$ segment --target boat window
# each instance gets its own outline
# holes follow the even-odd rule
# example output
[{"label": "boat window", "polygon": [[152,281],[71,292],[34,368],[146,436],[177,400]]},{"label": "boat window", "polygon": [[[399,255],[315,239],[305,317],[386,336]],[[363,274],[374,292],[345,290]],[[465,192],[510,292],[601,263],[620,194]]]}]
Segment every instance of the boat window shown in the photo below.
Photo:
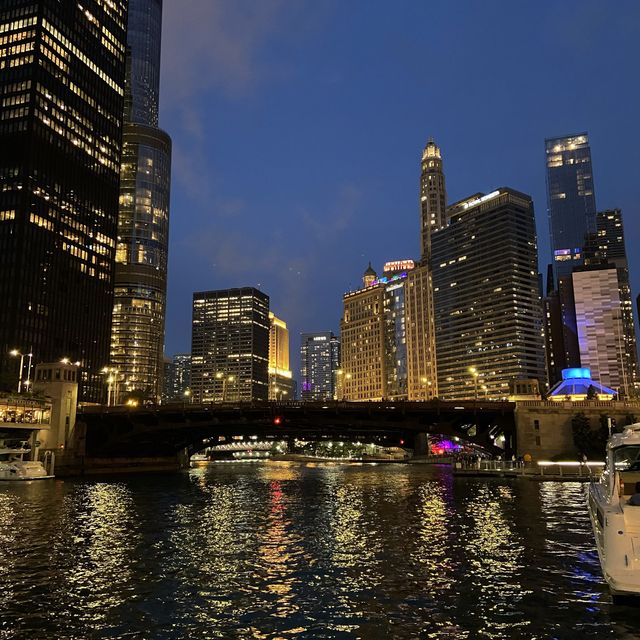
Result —
[{"label": "boat window", "polygon": [[620,447],[614,450],[614,462],[616,470],[621,470],[640,471],[640,445],[636,445],[634,446],[630,446]]}]

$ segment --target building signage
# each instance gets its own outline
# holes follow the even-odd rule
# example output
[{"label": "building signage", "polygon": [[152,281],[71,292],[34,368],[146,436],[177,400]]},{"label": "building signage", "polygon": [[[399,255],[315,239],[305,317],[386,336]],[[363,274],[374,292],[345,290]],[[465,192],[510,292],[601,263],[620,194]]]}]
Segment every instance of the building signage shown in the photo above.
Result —
[{"label": "building signage", "polygon": [[383,272],[396,271],[401,271],[410,270],[415,268],[415,262],[412,260],[398,260],[384,263]]},{"label": "building signage", "polygon": [[479,198],[474,199],[466,202],[462,205],[465,210],[469,208],[485,202],[496,197],[500,194],[500,190],[495,191],[490,193]]}]

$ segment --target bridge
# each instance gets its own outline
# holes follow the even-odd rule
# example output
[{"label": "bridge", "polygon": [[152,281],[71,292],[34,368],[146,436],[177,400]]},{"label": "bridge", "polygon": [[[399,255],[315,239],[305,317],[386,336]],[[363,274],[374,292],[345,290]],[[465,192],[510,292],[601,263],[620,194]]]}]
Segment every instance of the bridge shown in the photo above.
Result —
[{"label": "bridge", "polygon": [[78,414],[78,430],[82,435],[83,455],[92,458],[171,456],[187,451],[191,453],[202,449],[205,441],[216,445],[255,436],[262,441],[322,440],[353,441],[414,449],[415,454],[427,453],[427,435],[438,435],[457,438],[496,452],[496,441],[503,443],[500,451],[509,456],[515,451],[515,403],[490,401],[451,402],[432,401],[428,402],[368,402],[284,403],[272,402],[197,404],[171,404],[141,407],[118,406],[114,407],[92,406],[82,408]]}]

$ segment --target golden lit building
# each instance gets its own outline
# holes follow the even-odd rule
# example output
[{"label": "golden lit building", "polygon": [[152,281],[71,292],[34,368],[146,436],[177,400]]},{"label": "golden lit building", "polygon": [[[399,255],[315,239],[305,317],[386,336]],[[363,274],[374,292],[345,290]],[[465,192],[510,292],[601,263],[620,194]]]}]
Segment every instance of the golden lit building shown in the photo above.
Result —
[{"label": "golden lit building", "polygon": [[355,401],[378,400],[427,400],[437,396],[437,382],[435,366],[435,346],[431,305],[429,268],[425,265],[417,265],[411,260],[386,262],[383,275],[379,279],[369,266],[363,277],[364,288],[344,295],[344,310],[341,324],[342,342],[341,394],[344,399]]},{"label": "golden lit building", "polygon": [[284,321],[276,317],[273,312],[269,312],[270,331],[269,336],[269,400],[278,400],[285,401],[294,399],[293,381],[289,358],[289,332]]},{"label": "golden lit building", "polygon": [[408,272],[407,284],[405,286],[405,300],[407,356],[407,391],[409,400],[433,400],[438,394],[436,359],[435,326],[433,307],[433,292],[431,270],[425,263]]}]

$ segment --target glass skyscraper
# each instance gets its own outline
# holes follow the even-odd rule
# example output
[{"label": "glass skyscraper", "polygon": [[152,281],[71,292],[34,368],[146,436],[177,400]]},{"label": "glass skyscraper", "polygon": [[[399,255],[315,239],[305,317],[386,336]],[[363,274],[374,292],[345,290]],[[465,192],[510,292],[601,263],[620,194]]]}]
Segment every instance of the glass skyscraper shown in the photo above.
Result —
[{"label": "glass skyscraper", "polygon": [[84,0],[81,4],[56,0],[13,0],[0,3],[0,299],[0,371],[10,379],[2,379],[2,386],[9,387],[17,376],[17,360],[13,366],[7,352],[14,349],[33,354],[34,363],[56,361],[66,357],[81,364],[81,399],[101,401],[105,389],[99,371],[108,363],[117,226],[120,162],[124,101],[127,4],[126,0]]},{"label": "glass skyscraper", "polygon": [[320,401],[336,399],[338,391],[337,387],[341,381],[337,380],[340,363],[340,341],[333,333],[329,332],[302,333],[300,350],[301,366],[301,400],[306,401]]},{"label": "glass skyscraper", "polygon": [[168,135],[158,128],[158,115],[162,6],[162,0],[130,0],[127,42],[127,77],[118,226],[111,347],[111,366],[118,371],[123,395],[134,393],[145,398],[158,400],[162,387],[164,329],[165,323],[169,221],[171,141]]},{"label": "glass skyscraper", "polygon": [[570,274],[572,267],[583,264],[583,252],[586,234],[596,232],[596,209],[592,165],[588,134],[584,133],[545,139],[546,169],[549,224],[555,272],[557,276]]}]

